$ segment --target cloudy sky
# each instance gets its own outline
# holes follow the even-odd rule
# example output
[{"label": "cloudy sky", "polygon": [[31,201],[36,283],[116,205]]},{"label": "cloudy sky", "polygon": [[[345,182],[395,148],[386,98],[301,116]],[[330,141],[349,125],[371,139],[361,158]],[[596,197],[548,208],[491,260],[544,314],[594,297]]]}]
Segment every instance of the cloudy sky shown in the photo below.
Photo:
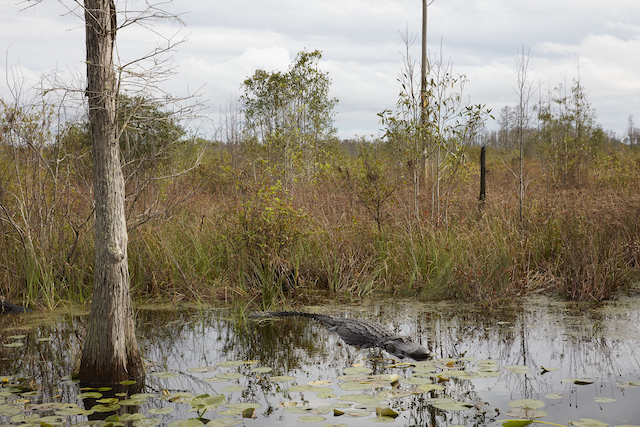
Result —
[{"label": "cloudy sky", "polygon": [[[180,15],[186,27],[166,22],[149,29],[131,26],[118,33],[118,50],[121,62],[127,62],[152,49],[163,40],[156,34],[175,39],[189,38],[171,55],[177,74],[161,84],[166,91],[179,96],[198,91],[202,93],[212,120],[216,122],[221,108],[240,95],[240,84],[257,69],[284,70],[302,49],[323,51],[321,68],[329,73],[332,80],[331,94],[338,99],[336,123],[340,137],[379,135],[381,126],[375,113],[394,107],[400,89],[397,78],[402,69],[403,42],[399,32],[406,30],[418,34],[421,28],[421,0],[173,0],[162,4],[166,10]],[[547,0],[525,1],[503,0],[435,0],[429,8],[428,46],[431,53],[441,51],[452,61],[454,74],[464,74],[468,79],[464,94],[475,104],[486,104],[496,115],[503,106],[515,104],[516,77],[514,59],[523,46],[530,52],[530,73],[545,90],[579,76],[600,125],[619,134],[625,133],[630,114],[640,128],[640,0]],[[0,96],[8,97],[8,86],[18,75],[32,85],[43,75],[56,70],[61,79],[77,84],[84,74],[84,30],[81,20],[68,10],[75,4],[70,0],[45,0],[34,7],[22,10],[31,3],[17,0],[0,0],[0,47],[4,66],[0,68]],[[144,2],[119,0],[118,7],[141,8]],[[419,37],[411,53],[420,59]]]}]

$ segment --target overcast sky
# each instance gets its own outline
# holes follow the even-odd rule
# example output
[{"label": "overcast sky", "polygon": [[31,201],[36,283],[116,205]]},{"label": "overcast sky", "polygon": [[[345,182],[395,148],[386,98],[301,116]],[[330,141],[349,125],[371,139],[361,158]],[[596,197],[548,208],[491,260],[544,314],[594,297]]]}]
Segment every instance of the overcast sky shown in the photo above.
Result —
[{"label": "overcast sky", "polygon": [[[320,66],[332,78],[331,95],[338,98],[336,125],[342,137],[379,135],[381,127],[375,114],[395,106],[400,88],[397,78],[402,69],[403,42],[400,33],[406,29],[418,35],[421,29],[421,0],[175,0],[165,5],[166,9],[181,15],[186,27],[165,23],[152,29],[162,35],[189,38],[172,56],[177,74],[162,85],[172,95],[184,95],[199,89],[204,96],[210,116],[216,121],[220,108],[239,95],[241,83],[257,69],[286,70],[298,51],[319,49],[324,53]],[[464,92],[474,104],[487,104],[496,117],[502,106],[515,104],[516,77],[514,59],[523,46],[530,52],[531,75],[547,89],[565,81],[569,83],[579,75],[599,124],[620,134],[625,132],[630,114],[640,128],[640,0],[547,0],[525,1],[503,0],[435,0],[429,8],[428,46],[431,53],[441,50],[453,63],[455,74],[464,74],[469,79]],[[42,74],[56,70],[63,80],[76,82],[84,76],[84,28],[81,20],[65,8],[74,6],[72,1],[45,0],[35,7],[20,11],[29,3],[18,3],[14,0],[0,0],[0,45],[3,65],[0,70],[0,96],[8,97],[7,81],[18,73],[34,84]],[[160,40],[151,30],[129,26],[118,34],[118,46],[121,62],[127,62],[152,49]],[[411,53],[420,60],[419,37]],[[129,2],[129,7],[140,7],[142,2]],[[125,1],[115,1],[120,9]]]}]

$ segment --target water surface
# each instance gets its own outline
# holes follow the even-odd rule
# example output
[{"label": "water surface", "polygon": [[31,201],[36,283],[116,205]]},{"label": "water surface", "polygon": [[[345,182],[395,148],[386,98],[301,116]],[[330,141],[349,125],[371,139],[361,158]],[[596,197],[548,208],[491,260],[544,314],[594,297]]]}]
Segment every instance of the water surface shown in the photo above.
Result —
[{"label": "water surface", "polygon": [[[197,416],[189,402],[191,396],[224,394],[226,403],[203,414],[203,422],[218,420],[223,426],[235,422],[249,426],[298,425],[305,421],[321,427],[328,424],[353,426],[385,421],[396,426],[473,426],[500,425],[503,420],[535,416],[542,421],[568,426],[585,418],[611,425],[640,425],[640,300],[636,297],[595,305],[565,303],[542,297],[527,300],[520,308],[490,311],[459,303],[418,303],[411,301],[372,302],[349,306],[308,307],[315,312],[374,320],[414,339],[434,352],[435,360],[406,365],[379,349],[359,349],[347,345],[313,319],[297,318],[240,322],[224,309],[194,308],[177,310],[143,309],[138,312],[138,335],[149,373],[142,388],[125,391],[128,395],[112,396],[105,390],[100,393],[123,403],[117,413],[138,413],[142,420],[128,421],[125,425],[166,425]],[[80,386],[69,378],[78,359],[85,315],[63,314],[0,317],[1,342],[0,374],[5,377],[0,406],[0,424],[33,424],[43,417],[55,416],[60,407],[32,406],[47,403],[75,403],[82,409],[111,404],[98,398],[79,400]],[[48,425],[72,425],[111,414],[107,412],[44,418]],[[252,418],[242,418],[239,403],[260,403]],[[376,409],[388,407],[398,414],[395,419],[376,415]],[[150,394],[137,400],[126,400],[133,392]],[[283,382],[272,380],[284,376],[294,377]]]}]

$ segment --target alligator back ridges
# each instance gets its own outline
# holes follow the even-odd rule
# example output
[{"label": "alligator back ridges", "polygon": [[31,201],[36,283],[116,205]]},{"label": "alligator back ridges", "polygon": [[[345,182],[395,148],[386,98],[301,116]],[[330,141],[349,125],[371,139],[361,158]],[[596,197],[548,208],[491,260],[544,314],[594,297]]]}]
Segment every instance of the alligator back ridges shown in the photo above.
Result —
[{"label": "alligator back ridges", "polygon": [[430,352],[407,337],[397,335],[383,325],[371,321],[360,319],[339,317],[314,313],[291,311],[269,311],[251,313],[250,318],[279,317],[308,317],[320,321],[329,331],[337,333],[345,343],[362,348],[379,347],[400,358],[409,357],[415,360],[424,360],[430,357]]}]

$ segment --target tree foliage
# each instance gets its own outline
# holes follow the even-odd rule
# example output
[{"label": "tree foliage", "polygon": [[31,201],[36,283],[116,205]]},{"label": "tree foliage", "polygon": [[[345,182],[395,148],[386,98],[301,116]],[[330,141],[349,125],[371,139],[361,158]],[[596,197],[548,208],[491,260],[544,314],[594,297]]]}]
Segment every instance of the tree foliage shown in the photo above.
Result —
[{"label": "tree foliage", "polygon": [[240,99],[246,120],[245,131],[247,138],[266,148],[268,161],[284,166],[285,181],[291,180],[295,171],[303,170],[309,174],[314,173],[320,164],[326,143],[334,137],[336,131],[333,126],[334,110],[338,100],[329,96],[330,80],[328,73],[321,71],[318,66],[322,53],[316,50],[312,52],[299,52],[287,72],[276,71],[270,72],[260,69],[255,72],[253,76],[245,80],[242,86],[243,94]]}]

